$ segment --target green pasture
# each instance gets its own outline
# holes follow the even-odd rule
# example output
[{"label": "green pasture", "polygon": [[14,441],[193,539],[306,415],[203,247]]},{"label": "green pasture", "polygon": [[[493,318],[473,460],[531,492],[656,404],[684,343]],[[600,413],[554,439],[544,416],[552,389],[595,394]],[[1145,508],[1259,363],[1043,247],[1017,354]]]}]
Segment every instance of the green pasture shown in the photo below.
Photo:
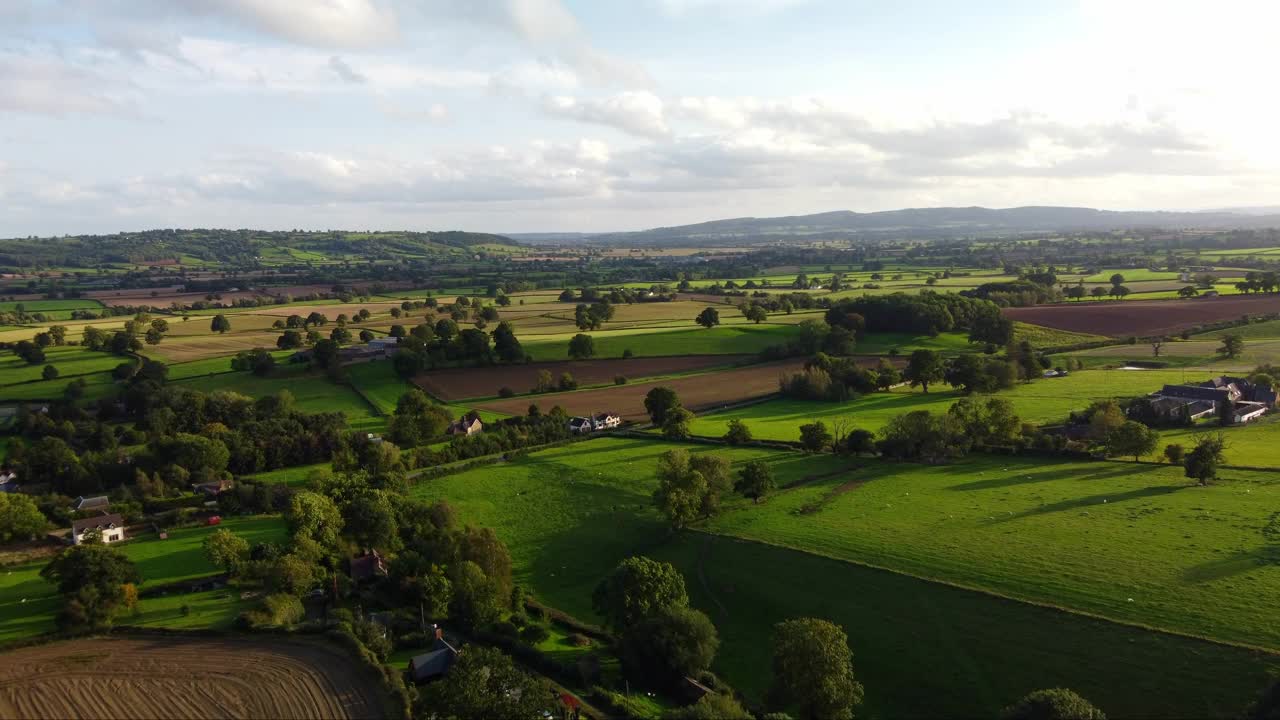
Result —
[{"label": "green pasture", "polygon": [[775,623],[797,617],[819,617],[838,623],[849,635],[855,674],[865,686],[865,701],[854,713],[863,718],[996,717],[1001,709],[1034,689],[1070,686],[1113,717],[1178,718],[1233,718],[1267,682],[1267,671],[1276,661],[1275,656],[1134,628],[990,596],[779,547],[720,536],[688,534],[649,553],[682,569],[694,605],[711,616],[722,641],[715,665],[716,672],[752,700],[760,701],[770,680],[769,643]]},{"label": "green pasture", "polygon": [[[509,462],[415,483],[411,495],[426,500],[444,499],[458,509],[467,523],[493,528],[511,549],[516,580],[550,604],[587,620],[594,617],[590,604],[591,591],[602,576],[624,557],[661,543],[668,533],[651,504],[657,456],[675,446],[648,441],[601,438],[535,453]],[[737,465],[752,459],[767,459],[781,483],[841,468],[844,461],[831,456],[813,458],[790,452],[755,449],[730,449],[691,445],[686,447],[692,454],[711,452],[728,455]]]},{"label": "green pasture", "polygon": [[[92,351],[79,346],[52,346],[44,349],[46,358],[45,362],[31,365],[11,352],[0,353],[0,387],[25,383],[42,382],[42,373],[45,365],[52,365],[59,370],[59,380],[72,380],[79,376],[109,371],[128,359],[102,352]],[[5,390],[0,388],[0,400]]]},{"label": "green pasture", "polygon": [[[930,393],[923,393],[920,388],[900,387],[888,392],[871,393],[845,403],[835,403],[781,398],[697,418],[691,426],[695,435],[722,436],[729,421],[735,419],[744,421],[757,439],[780,440],[798,440],[800,424],[821,420],[830,425],[842,421],[852,427],[877,431],[894,416],[916,410],[944,411],[964,394],[940,383],[931,385]],[[1047,424],[1064,421],[1072,410],[1082,410],[1094,400],[1144,395],[1159,389],[1167,383],[1197,382],[1211,378],[1212,370],[1163,370],[1138,371],[1112,370],[1089,370],[1072,372],[1068,377],[1038,379],[995,394],[1012,402],[1018,415],[1025,421]]]},{"label": "green pasture", "polygon": [[384,422],[371,405],[349,386],[336,384],[322,374],[308,370],[304,364],[279,366],[269,377],[260,377],[248,372],[229,372],[215,375],[194,377],[175,384],[204,392],[231,391],[257,398],[272,395],[286,389],[294,396],[297,408],[306,412],[343,412],[351,426],[360,429],[377,425],[379,429]]},{"label": "green pasture", "polygon": [[[251,543],[283,541],[284,525],[279,517],[227,518],[220,526],[174,529],[164,541],[153,535],[126,542],[118,546],[136,565],[143,578],[142,591],[150,585],[164,584],[217,573],[219,569],[211,564],[204,555],[202,544],[205,537],[219,527],[234,531]],[[56,614],[61,604],[54,587],[38,575],[44,563],[0,568],[0,641],[8,641],[52,631]],[[227,599],[192,595],[176,595],[162,598],[146,599],[140,602],[141,623],[177,627],[203,627],[212,616],[223,617],[229,609]],[[191,604],[192,614],[184,616],[178,611],[175,618],[168,617],[170,607]],[[121,624],[134,624],[122,618]]]},{"label": "green pasture", "polygon": [[977,456],[941,467],[868,461],[863,469],[815,482],[719,517],[710,526],[715,531],[1077,610],[1109,618],[1226,641],[1280,649],[1280,608],[1258,600],[1280,592],[1280,547],[1264,534],[1280,501],[1280,477],[1270,472],[1224,471],[1218,484],[1194,487],[1177,467],[1013,457]]},{"label": "green pasture", "polygon": [[20,304],[26,313],[47,313],[51,311],[67,311],[79,309],[99,309],[103,307],[102,303],[94,299],[81,298],[77,299],[46,299],[19,301],[6,301],[0,302],[0,312],[12,312],[17,310]]},{"label": "green pasture", "polygon": [[297,466],[253,474],[244,477],[258,482],[284,484],[292,487],[305,488],[309,475],[318,470],[328,470],[333,466],[328,462],[323,462],[307,465]]},{"label": "green pasture", "polygon": [[[1232,717],[1265,682],[1270,655],[1110,623],[822,557],[823,548],[810,552],[698,533],[671,534],[655,515],[650,498],[657,455],[674,445],[636,440],[598,439],[418,484],[411,493],[423,499],[446,499],[466,522],[494,528],[511,550],[517,581],[548,603],[584,619],[594,619],[589,597],[596,583],[624,556],[642,554],[673,562],[682,570],[694,604],[712,616],[723,642],[714,669],[752,700],[760,700],[768,684],[768,644],[774,623],[793,617],[816,616],[838,621],[850,634],[857,674],[868,686],[862,717],[989,716],[1031,689],[1064,685],[1078,689],[1117,717],[1139,712],[1147,717]],[[863,505],[854,498],[872,486],[842,489],[846,481],[868,470],[840,470],[844,463],[830,456],[686,445],[690,451],[728,454],[737,465],[754,456],[768,460],[783,485],[802,483],[753,509],[741,500],[712,528],[731,531],[757,514],[772,525],[806,527],[815,518],[844,518],[857,514]],[[907,519],[901,538],[887,531],[871,532],[852,520],[841,531],[872,547],[928,541],[934,521],[914,528]],[[837,510],[825,507],[812,515],[796,515],[794,497],[848,503]],[[965,552],[984,556],[991,543],[974,542]],[[948,469],[885,465],[906,472],[917,469],[942,475]],[[1125,560],[1140,553],[1140,542],[1121,554]],[[883,493],[897,490],[894,478],[885,478]],[[1050,526],[1037,536],[1042,549]],[[1109,468],[1114,465],[1081,463],[1084,467]]]}]

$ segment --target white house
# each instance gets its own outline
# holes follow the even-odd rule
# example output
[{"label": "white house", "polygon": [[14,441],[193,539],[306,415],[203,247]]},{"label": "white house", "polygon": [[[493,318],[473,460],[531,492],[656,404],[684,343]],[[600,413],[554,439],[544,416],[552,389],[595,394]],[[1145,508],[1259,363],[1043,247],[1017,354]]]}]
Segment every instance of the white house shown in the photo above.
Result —
[{"label": "white house", "polygon": [[125,524],[121,515],[117,513],[96,516],[74,521],[72,525],[72,540],[75,545],[81,544],[85,539],[86,535],[96,532],[103,543],[110,543],[125,540]]},{"label": "white house", "polygon": [[592,419],[595,429],[599,430],[616,428],[621,425],[622,420],[620,416],[612,413],[601,413],[595,415]]}]

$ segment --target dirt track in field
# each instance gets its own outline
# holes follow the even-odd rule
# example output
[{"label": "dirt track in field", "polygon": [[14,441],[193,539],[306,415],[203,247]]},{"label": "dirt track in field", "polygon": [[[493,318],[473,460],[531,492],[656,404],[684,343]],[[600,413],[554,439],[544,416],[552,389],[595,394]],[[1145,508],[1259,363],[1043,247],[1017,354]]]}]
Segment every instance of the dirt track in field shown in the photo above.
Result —
[{"label": "dirt track in field", "polygon": [[554,381],[558,381],[563,373],[568,372],[583,386],[612,382],[619,374],[633,381],[642,378],[679,373],[734,364],[752,358],[748,355],[696,355],[691,356],[552,362],[513,366],[437,370],[420,374],[413,381],[433,396],[449,402],[468,398],[494,396],[505,386],[520,394],[528,393],[536,384],[539,373],[544,370],[550,372]]},{"label": "dirt track in field", "polygon": [[1067,331],[1113,336],[1145,336],[1173,333],[1207,323],[1236,319],[1242,316],[1280,312],[1280,295],[1252,295],[1181,300],[1121,301],[1074,303],[1005,309],[1001,312],[1009,319]]},{"label": "dirt track in field", "polygon": [[0,718],[376,718],[383,714],[372,679],[336,648],[312,642],[181,637],[103,638],[67,641],[21,649],[0,655]]}]

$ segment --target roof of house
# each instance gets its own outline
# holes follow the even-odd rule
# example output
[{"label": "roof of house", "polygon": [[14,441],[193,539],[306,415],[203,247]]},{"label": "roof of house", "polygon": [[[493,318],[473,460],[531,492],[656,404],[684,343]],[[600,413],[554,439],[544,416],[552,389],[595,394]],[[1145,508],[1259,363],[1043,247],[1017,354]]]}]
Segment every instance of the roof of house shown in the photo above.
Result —
[{"label": "roof of house", "polygon": [[111,506],[110,499],[105,495],[87,497],[83,496],[78,497],[76,501],[76,509],[80,510],[85,509],[103,508]]},{"label": "roof of house", "polygon": [[451,666],[459,654],[458,650],[442,638],[437,638],[431,651],[413,657],[410,661],[409,668],[414,680],[422,680],[443,675]]},{"label": "roof of house", "polygon": [[1163,396],[1195,400],[1224,401],[1229,399],[1229,391],[1225,388],[1193,386],[1185,385],[1165,385],[1159,394]]},{"label": "roof of house", "polygon": [[356,580],[363,580],[371,578],[377,575],[385,574],[386,569],[381,557],[376,551],[363,555],[351,558],[350,565],[351,577]]},{"label": "roof of house", "polygon": [[123,527],[124,523],[122,516],[117,513],[111,513],[73,521],[72,526],[73,533],[78,534],[90,529],[105,529],[113,527]]}]

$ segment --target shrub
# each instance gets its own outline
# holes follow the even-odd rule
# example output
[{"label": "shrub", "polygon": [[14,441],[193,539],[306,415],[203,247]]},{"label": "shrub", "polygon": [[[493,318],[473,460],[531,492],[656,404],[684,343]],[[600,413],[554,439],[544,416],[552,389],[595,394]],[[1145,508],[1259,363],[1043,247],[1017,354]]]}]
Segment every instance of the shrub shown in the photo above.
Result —
[{"label": "shrub", "polygon": [[615,376],[614,381],[615,385],[623,385],[627,384],[628,380],[625,376],[621,375],[617,375],[619,376]]},{"label": "shrub", "polygon": [[519,634],[519,639],[523,642],[531,646],[535,646],[549,639],[551,633],[542,625],[531,624],[523,628]]},{"label": "shrub", "polygon": [[575,632],[570,634],[568,637],[569,643],[576,647],[588,647],[592,645],[592,639],[584,634]]},{"label": "shrub", "polygon": [[518,636],[518,631],[515,625],[506,621],[499,621],[492,624],[491,631],[495,634],[503,637],[512,638]]},{"label": "shrub", "polygon": [[510,388],[505,386],[500,388],[498,392],[498,396],[504,398],[510,398],[515,396],[515,392]]}]

